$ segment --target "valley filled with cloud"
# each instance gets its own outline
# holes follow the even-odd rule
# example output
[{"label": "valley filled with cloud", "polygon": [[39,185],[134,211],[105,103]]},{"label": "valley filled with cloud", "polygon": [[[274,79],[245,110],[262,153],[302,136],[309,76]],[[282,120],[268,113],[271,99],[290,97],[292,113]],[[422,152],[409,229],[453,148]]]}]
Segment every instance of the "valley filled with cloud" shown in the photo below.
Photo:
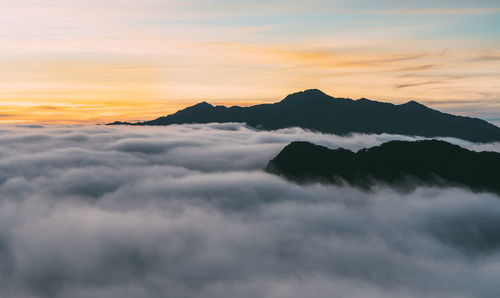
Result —
[{"label": "valley filled with cloud", "polygon": [[[369,193],[347,186],[313,184],[299,185],[263,171],[269,160],[291,141],[305,140],[332,148],[360,149],[379,145],[390,140],[413,140],[417,138],[394,135],[361,135],[335,136],[292,128],[273,131],[258,131],[241,124],[201,124],[160,127],[104,126],[38,126],[4,125],[0,131],[0,297],[370,297],[497,297],[500,290],[498,279],[500,272],[500,196],[488,193],[474,193],[464,188],[417,187],[414,191],[403,193],[381,184]],[[471,150],[500,152],[500,143],[477,144],[455,139],[444,139]]]}]

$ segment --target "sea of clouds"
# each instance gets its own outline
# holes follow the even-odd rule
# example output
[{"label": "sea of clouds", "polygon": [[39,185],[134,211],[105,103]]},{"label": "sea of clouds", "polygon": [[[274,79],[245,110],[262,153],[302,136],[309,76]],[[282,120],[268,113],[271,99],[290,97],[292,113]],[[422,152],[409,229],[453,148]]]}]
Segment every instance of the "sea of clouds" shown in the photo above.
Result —
[{"label": "sea of clouds", "polygon": [[[352,188],[317,184],[297,185],[262,171],[268,161],[292,140],[305,140],[332,148],[342,147],[357,150],[395,139],[411,140],[416,138],[391,135],[353,135],[344,137],[310,132],[295,128],[268,132],[256,131],[240,123],[158,127],[100,126],[0,126],[0,297],[117,297],[310,297],[498,297],[500,290],[500,197],[487,193],[473,193],[465,189],[421,187],[410,193],[401,193],[383,186],[376,187],[373,192],[365,192]],[[500,144],[476,144],[454,139],[447,140],[473,150],[500,151]]]}]

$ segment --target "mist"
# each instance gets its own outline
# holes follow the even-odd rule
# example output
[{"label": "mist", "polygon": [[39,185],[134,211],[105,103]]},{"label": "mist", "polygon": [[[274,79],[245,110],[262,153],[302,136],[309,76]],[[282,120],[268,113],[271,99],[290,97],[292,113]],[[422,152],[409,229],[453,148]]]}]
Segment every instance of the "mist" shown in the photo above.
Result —
[{"label": "mist", "polygon": [[[262,171],[268,161],[291,141],[304,140],[331,148],[359,149],[378,145],[389,140],[413,140],[421,138],[393,135],[363,135],[335,136],[293,128],[274,131],[257,131],[242,124],[177,125],[165,127],[67,126],[3,126],[0,130],[0,297],[376,297],[497,297],[499,292],[500,264],[500,197],[489,193],[475,193],[459,188],[418,187],[412,192],[402,193],[381,184],[367,193],[351,187],[318,184],[298,185]],[[486,150],[500,152],[500,143],[480,144],[447,138],[443,139],[475,151]]]}]

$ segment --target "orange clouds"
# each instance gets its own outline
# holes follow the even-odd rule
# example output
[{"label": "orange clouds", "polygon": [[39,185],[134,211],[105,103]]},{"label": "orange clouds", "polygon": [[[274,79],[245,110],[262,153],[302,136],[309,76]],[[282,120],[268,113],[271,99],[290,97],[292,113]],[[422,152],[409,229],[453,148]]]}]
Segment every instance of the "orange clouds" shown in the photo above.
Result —
[{"label": "orange clouds", "polygon": [[[69,56],[65,58],[41,57],[34,59],[2,61],[4,69],[0,75],[1,101],[0,122],[79,122],[105,122],[113,120],[132,120],[147,119],[166,114],[201,100],[206,100],[220,104],[250,104],[275,101],[294,91],[310,88],[319,88],[335,96],[358,98],[363,97],[400,102],[410,99],[427,100],[465,100],[494,97],[500,93],[498,72],[500,60],[484,59],[485,55],[462,51],[437,52],[433,53],[417,50],[391,52],[377,51],[362,48],[352,51],[336,47],[229,43],[184,43],[184,51],[178,43],[175,56],[170,54],[138,57],[107,57],[99,59],[91,56],[86,58]],[[487,57],[496,57],[494,52]]]}]

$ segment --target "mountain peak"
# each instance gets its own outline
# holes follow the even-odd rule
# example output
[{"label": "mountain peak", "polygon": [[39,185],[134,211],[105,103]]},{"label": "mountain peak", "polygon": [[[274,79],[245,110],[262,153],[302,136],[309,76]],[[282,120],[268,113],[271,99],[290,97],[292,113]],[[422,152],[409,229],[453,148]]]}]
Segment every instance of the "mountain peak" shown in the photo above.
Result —
[{"label": "mountain peak", "polygon": [[202,111],[207,110],[213,108],[213,105],[212,105],[205,101],[203,101],[189,107],[188,107],[180,111]]},{"label": "mountain peak", "polygon": [[428,107],[414,100],[412,100],[400,105],[402,107],[410,109],[429,109]]},{"label": "mountain peak", "polygon": [[196,104],[193,106],[191,107],[213,107],[212,105],[205,101],[201,102],[200,102]]},{"label": "mountain peak", "polygon": [[420,102],[414,100],[410,100],[409,102],[403,104],[403,105],[412,106],[424,106],[423,104],[419,103]]},{"label": "mountain peak", "polygon": [[318,99],[322,100],[327,99],[329,100],[333,98],[318,89],[308,89],[306,90],[290,94],[284,98],[281,102],[285,102],[289,103],[294,102],[308,102],[317,101]]},{"label": "mountain peak", "polygon": [[325,93],[318,89],[307,89],[301,92],[298,93],[303,93],[309,95],[317,95],[326,96],[324,95],[328,96]]},{"label": "mountain peak", "polygon": [[294,96],[329,96],[320,90],[318,89],[306,89],[306,90],[293,93],[287,96],[287,97]]}]

